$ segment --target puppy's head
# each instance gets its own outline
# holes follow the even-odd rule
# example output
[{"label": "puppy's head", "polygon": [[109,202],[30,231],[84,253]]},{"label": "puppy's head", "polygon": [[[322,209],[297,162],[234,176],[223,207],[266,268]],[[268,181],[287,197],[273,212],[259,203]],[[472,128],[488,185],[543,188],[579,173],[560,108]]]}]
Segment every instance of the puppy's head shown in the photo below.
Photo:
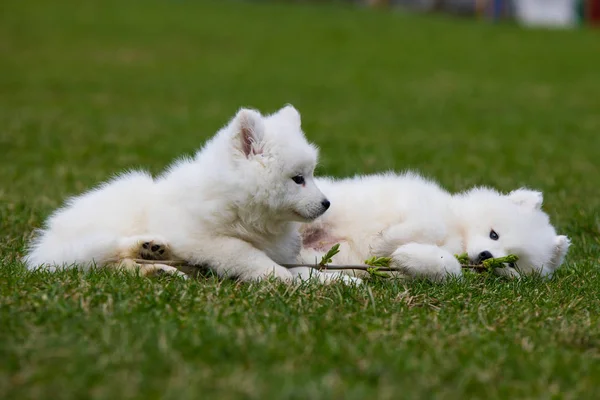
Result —
[{"label": "puppy's head", "polygon": [[240,190],[248,190],[253,202],[264,207],[282,219],[304,222],[313,220],[323,214],[329,207],[330,203],[316,185],[313,176],[318,156],[318,149],[307,141],[301,128],[300,114],[293,106],[289,105],[270,115],[264,116],[257,111],[249,109],[241,109],[229,125],[231,149],[238,172],[243,178],[240,184]]},{"label": "puppy's head", "polygon": [[515,254],[520,258],[515,265],[505,266],[526,273],[539,273],[543,275],[551,275],[563,262],[570,244],[569,238],[558,234],[550,223],[548,215],[541,210],[543,198],[542,193],[526,189],[519,189],[505,196],[491,189],[477,188],[462,195],[462,214],[465,245],[470,259],[477,263],[489,258],[503,257],[509,254]]}]

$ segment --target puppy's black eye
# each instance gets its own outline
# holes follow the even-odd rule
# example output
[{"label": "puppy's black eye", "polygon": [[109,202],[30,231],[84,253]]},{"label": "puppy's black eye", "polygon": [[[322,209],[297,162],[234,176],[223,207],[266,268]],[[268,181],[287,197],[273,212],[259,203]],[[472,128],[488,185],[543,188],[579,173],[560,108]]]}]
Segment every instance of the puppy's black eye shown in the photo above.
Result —
[{"label": "puppy's black eye", "polygon": [[498,240],[499,239],[499,235],[493,230],[491,230],[489,235],[490,239],[494,240]]},{"label": "puppy's black eye", "polygon": [[305,183],[305,180],[303,176],[302,175],[298,175],[293,177],[292,178],[292,179],[295,183],[300,185]]}]

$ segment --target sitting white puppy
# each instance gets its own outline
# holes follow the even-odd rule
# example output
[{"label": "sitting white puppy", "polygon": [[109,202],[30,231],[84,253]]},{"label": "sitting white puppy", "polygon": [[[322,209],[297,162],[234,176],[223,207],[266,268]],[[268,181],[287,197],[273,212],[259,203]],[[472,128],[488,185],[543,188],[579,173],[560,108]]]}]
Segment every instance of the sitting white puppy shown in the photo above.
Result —
[{"label": "sitting white puppy", "polygon": [[300,114],[291,106],[286,106],[274,114],[265,117],[255,110],[243,109],[200,150],[193,159],[186,158],[176,162],[155,180],[148,172],[135,171],[124,174],[82,195],[72,198],[51,216],[33,241],[24,260],[30,270],[42,266],[52,269],[76,266],[85,268],[94,265],[110,265],[114,262],[124,268],[140,268],[145,275],[157,271],[176,273],[176,269],[159,263],[138,265],[133,259],[165,260],[175,256],[192,264],[209,266],[220,276],[236,277],[242,280],[258,280],[271,275],[289,282],[294,274],[279,264],[296,262],[301,245],[298,223],[310,221],[320,216],[329,208],[330,203],[316,186],[313,175],[318,153],[315,146],[307,142],[301,128]]},{"label": "sitting white puppy", "polygon": [[458,194],[451,194],[437,184],[413,173],[399,175],[389,174],[358,177],[340,180],[319,177],[317,184],[333,204],[325,215],[302,227],[303,245],[301,256],[304,262],[314,262],[335,243],[340,243],[340,252],[334,259],[334,264],[358,264],[373,256],[392,257],[392,266],[400,269],[410,276],[442,280],[451,275],[461,276],[461,266],[454,255],[466,252],[474,264],[486,259],[514,254],[519,257],[518,264],[495,270],[498,274],[516,276],[520,273],[549,275],[562,264],[570,243],[566,236],[558,236],[542,209],[542,193],[522,188],[505,195],[488,188],[477,188]]}]

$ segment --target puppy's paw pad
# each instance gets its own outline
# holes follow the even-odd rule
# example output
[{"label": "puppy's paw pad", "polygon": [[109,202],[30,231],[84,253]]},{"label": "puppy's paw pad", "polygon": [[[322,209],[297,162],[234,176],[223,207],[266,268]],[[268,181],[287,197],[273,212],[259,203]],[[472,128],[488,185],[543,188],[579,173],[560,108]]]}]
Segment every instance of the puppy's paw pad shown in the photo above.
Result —
[{"label": "puppy's paw pad", "polygon": [[150,260],[162,260],[167,259],[169,254],[168,249],[166,245],[157,241],[148,241],[142,243],[139,254],[140,258]]}]

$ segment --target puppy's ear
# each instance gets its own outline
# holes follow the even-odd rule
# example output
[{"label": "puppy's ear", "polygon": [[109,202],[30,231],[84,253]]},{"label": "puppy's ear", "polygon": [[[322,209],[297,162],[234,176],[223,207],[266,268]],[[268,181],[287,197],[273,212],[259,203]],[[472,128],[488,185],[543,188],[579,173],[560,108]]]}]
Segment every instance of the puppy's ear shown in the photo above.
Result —
[{"label": "puppy's ear", "polygon": [[541,192],[523,188],[510,192],[507,196],[511,201],[520,206],[522,206],[532,210],[540,210],[543,202],[543,195]]},{"label": "puppy's ear", "polygon": [[262,153],[264,141],[264,126],[262,116],[259,112],[249,109],[241,109],[234,118],[232,125],[235,133],[233,140],[234,140],[234,146],[238,149],[248,158],[254,155]]},{"label": "puppy's ear", "polygon": [[290,104],[287,104],[281,109],[276,113],[280,115],[283,117],[287,120],[299,126],[301,125],[301,118],[300,114],[297,109]]},{"label": "puppy's ear", "polygon": [[563,262],[570,246],[571,242],[567,236],[560,235],[555,238],[554,245],[555,245],[550,263],[553,270],[557,269]]}]

